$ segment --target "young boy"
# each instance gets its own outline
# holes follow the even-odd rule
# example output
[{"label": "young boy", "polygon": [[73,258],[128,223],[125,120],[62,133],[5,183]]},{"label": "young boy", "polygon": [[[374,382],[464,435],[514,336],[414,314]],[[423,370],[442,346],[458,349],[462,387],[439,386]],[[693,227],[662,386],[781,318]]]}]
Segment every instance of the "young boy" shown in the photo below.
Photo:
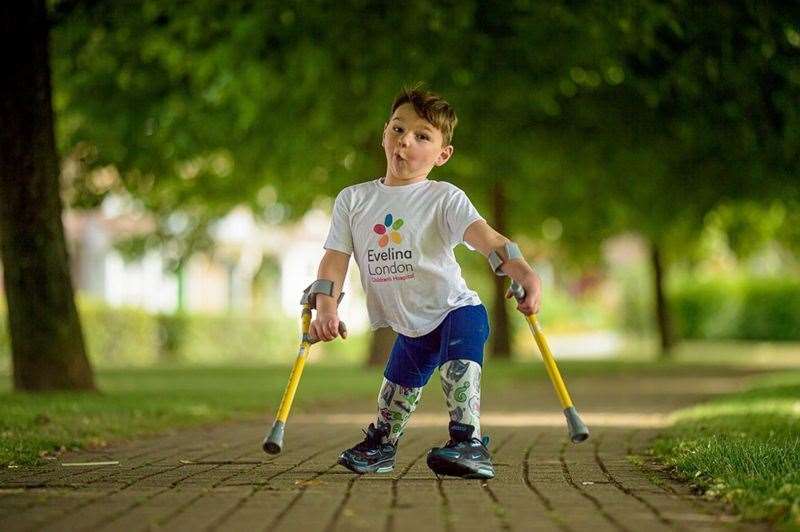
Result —
[{"label": "young boy", "polygon": [[336,198],[330,230],[317,275],[329,289],[311,292],[318,313],[310,325],[310,334],[327,342],[338,336],[337,302],[352,253],[359,267],[372,329],[388,326],[398,333],[378,396],[377,422],[369,424],[364,441],[342,452],[338,463],[357,473],[392,471],[398,442],[432,372],[438,367],[451,419],[449,426],[450,440],[442,447],[429,450],[427,465],[437,474],[476,478],[493,478],[494,470],[487,447],[489,437],[480,437],[480,381],[484,345],[489,335],[488,315],[477,294],[466,286],[452,249],[462,241],[487,256],[496,275],[508,275],[524,287],[526,295],[516,308],[526,314],[539,312],[540,279],[520,255],[518,246],[492,229],[482,218],[462,190],[448,183],[426,179],[434,166],[442,166],[453,156],[452,136],[457,119],[451,106],[437,95],[416,89],[403,91],[392,104],[390,120],[385,124],[382,143],[388,163],[384,177],[345,188]]}]

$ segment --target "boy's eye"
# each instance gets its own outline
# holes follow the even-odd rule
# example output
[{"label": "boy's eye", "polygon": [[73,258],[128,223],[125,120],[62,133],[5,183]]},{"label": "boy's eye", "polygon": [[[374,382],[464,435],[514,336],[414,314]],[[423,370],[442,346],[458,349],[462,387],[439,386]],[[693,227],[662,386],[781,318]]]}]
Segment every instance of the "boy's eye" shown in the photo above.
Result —
[{"label": "boy's eye", "polygon": [[421,140],[429,140],[429,139],[428,135],[424,134],[418,134],[417,137]]},{"label": "boy's eye", "polygon": [[398,126],[394,126],[393,129],[394,131],[398,133],[402,133],[403,131],[403,129],[402,128]]}]

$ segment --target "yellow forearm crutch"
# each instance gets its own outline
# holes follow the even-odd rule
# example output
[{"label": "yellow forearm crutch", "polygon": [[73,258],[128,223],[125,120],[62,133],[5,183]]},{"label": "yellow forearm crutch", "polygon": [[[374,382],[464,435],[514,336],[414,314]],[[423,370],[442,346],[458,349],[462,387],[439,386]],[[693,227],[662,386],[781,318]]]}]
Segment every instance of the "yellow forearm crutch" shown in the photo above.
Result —
[{"label": "yellow forearm crutch", "polygon": [[[270,454],[278,454],[282,451],[285,424],[289,414],[310,347],[319,340],[308,335],[312,315],[311,310],[313,301],[309,300],[317,295],[313,293],[309,298],[308,288],[303,296],[302,325],[302,337],[300,347],[291,372],[288,383],[283,395],[270,432],[262,444],[264,451]],[[346,330],[344,323],[340,321],[339,326],[339,335],[346,336]]]},{"label": "yellow forearm crutch", "polygon": [[[588,429],[581,419],[573,404],[542,330],[534,314],[526,315],[526,320],[542,355],[546,370],[554,387],[566,417],[571,441],[576,444],[588,439],[589,435]],[[518,302],[525,298],[525,291],[515,280],[508,291],[514,296]]]}]

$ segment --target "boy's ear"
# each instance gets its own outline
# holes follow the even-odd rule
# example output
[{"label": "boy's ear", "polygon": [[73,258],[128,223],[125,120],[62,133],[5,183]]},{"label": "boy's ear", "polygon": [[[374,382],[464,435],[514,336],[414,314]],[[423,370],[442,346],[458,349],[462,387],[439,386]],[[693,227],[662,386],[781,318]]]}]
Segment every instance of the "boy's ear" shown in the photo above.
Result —
[{"label": "boy's ear", "polygon": [[452,156],[454,149],[452,145],[448,145],[442,149],[435,163],[436,166],[441,166],[445,164]]}]

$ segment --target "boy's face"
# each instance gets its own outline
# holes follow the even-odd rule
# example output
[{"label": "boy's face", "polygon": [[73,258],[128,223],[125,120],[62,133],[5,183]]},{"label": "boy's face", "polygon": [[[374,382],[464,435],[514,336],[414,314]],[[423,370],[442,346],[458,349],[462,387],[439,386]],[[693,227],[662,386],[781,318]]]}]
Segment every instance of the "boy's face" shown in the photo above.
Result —
[{"label": "boy's face", "polygon": [[433,167],[443,165],[451,157],[453,150],[452,145],[442,146],[443,141],[441,132],[429,122],[418,115],[411,104],[405,103],[397,108],[384,129],[382,144],[384,148],[387,161],[387,169],[386,180],[391,185],[412,183],[426,178]]}]

